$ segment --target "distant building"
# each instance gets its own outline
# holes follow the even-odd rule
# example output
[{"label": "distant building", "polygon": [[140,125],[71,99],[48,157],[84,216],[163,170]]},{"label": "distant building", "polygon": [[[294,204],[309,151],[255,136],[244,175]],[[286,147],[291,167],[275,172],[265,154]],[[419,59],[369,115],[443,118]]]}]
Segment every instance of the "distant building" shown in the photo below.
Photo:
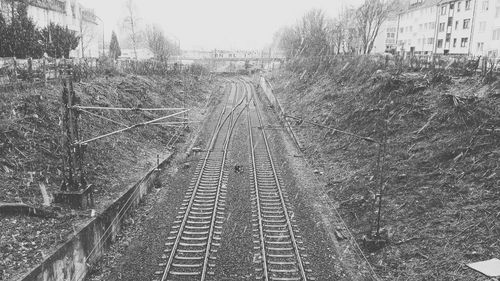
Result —
[{"label": "distant building", "polygon": [[[397,52],[409,54],[433,54],[466,55],[496,57],[500,56],[500,0],[410,0],[404,10],[397,15],[397,25],[396,34]],[[390,19],[381,26],[378,38],[376,40],[374,52],[382,52],[383,45],[392,41],[393,35],[394,20]]]},{"label": "distant building", "polygon": [[375,53],[382,53],[386,52],[388,53],[392,53],[396,52],[397,48],[396,39],[397,41],[398,16],[394,16],[385,21],[380,27],[379,31],[380,35],[375,38],[374,45],[372,52]]},{"label": "distant building", "polygon": [[[38,27],[43,28],[53,23],[63,26],[67,26],[69,29],[74,31],[82,38],[77,49],[71,53],[71,56],[78,57],[99,57],[99,49],[98,44],[100,35],[97,17],[94,10],[86,8],[79,3],[78,0],[28,0],[28,16],[32,18],[35,23]],[[11,18],[12,3],[17,3],[21,0],[0,0],[0,10],[7,19]]]},{"label": "distant building", "polygon": [[121,49],[121,55],[118,59],[135,59],[135,53],[137,53],[137,59],[140,60],[146,60],[154,58],[154,54],[150,49],[146,48],[137,48],[135,52],[134,49]]},{"label": "distant building", "polygon": [[476,0],[448,0],[446,1],[441,1],[438,6],[438,20],[436,46],[435,52],[441,54],[471,54],[471,50],[473,29]]},{"label": "distant building", "polygon": [[226,58],[236,59],[240,59],[244,60],[247,59],[252,60],[264,58],[285,58],[284,52],[270,49],[256,50],[222,50],[216,49],[211,52],[211,58],[221,59]]},{"label": "distant building", "polygon": [[397,31],[397,50],[400,52],[404,52],[414,54],[429,54],[434,52],[436,23],[437,19],[437,5],[440,0],[411,0],[405,10],[399,14],[399,25]]},{"label": "distant building", "polygon": [[195,60],[200,59],[208,59],[212,57],[213,53],[212,51],[194,50],[182,50],[180,56],[175,56],[177,57],[181,57],[187,59]]},{"label": "distant building", "polygon": [[479,0],[476,5],[475,20],[472,25],[472,38],[470,47],[470,51],[472,54],[491,57],[499,57],[500,53],[500,0]]}]

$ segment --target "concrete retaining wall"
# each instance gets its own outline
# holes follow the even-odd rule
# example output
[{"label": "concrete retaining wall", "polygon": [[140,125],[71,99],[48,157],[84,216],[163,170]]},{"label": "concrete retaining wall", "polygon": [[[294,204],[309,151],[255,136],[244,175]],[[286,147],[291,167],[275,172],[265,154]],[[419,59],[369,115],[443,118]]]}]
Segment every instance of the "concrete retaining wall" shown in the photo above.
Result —
[{"label": "concrete retaining wall", "polygon": [[[113,203],[101,214],[97,216],[89,222],[76,234],[68,241],[47,258],[39,265],[19,280],[26,281],[77,281],[84,280],[89,270],[89,266],[100,259],[107,248],[115,241],[116,235],[120,232],[122,221],[140,202],[144,195],[150,192],[154,186],[154,182],[159,175],[160,170],[154,169],[149,172],[137,183],[133,186],[123,195]],[[174,154],[172,154],[160,164],[160,169],[169,164]]]}]

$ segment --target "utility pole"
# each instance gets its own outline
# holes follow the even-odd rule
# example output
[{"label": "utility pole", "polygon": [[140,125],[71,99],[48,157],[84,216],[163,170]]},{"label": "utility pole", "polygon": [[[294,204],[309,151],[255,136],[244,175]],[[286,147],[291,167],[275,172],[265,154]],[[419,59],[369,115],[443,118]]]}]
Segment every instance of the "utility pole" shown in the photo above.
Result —
[{"label": "utility pole", "polygon": [[81,53],[82,58],[86,57],[85,56],[84,51],[84,44],[83,27],[83,18],[81,10],[81,9],[78,5],[80,4],[75,4],[75,8],[77,15],[79,18],[80,37]]}]

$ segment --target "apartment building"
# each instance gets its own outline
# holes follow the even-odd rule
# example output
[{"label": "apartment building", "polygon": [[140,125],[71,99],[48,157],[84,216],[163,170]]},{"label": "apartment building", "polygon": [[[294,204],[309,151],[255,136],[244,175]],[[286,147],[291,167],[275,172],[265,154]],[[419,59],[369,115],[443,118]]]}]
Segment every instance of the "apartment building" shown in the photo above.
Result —
[{"label": "apartment building", "polygon": [[470,55],[496,57],[500,56],[500,0],[410,0],[404,10],[397,15],[396,34],[388,31],[393,31],[395,25],[393,17],[382,24],[380,34],[376,41],[374,52],[388,52],[390,44],[383,51],[381,46],[395,38],[396,42],[396,51],[400,53],[427,54]]},{"label": "apartment building", "polygon": [[498,57],[500,54],[500,0],[479,0],[476,9],[475,24],[474,22],[472,36],[471,53],[475,55],[494,57]]},{"label": "apartment building", "polygon": [[[99,28],[97,17],[94,11],[83,6],[76,0],[28,0],[28,16],[31,17],[36,25],[41,28],[48,26],[51,22],[63,26],[67,26],[69,29],[74,31],[82,38],[78,48],[72,52],[71,56],[76,57],[95,57],[99,56],[99,49],[98,42],[100,37]],[[0,11],[7,19],[11,16],[12,5],[15,5],[20,0],[0,0]]]},{"label": "apartment building", "polygon": [[397,51],[406,53],[419,54],[426,54],[434,52],[435,40],[435,35],[437,20],[437,5],[440,0],[411,0],[408,5],[409,6],[398,15],[399,24],[398,25],[396,37],[397,43]]},{"label": "apartment building", "polygon": [[477,0],[447,0],[439,2],[438,8],[438,14],[437,31],[435,53],[440,54],[451,54],[466,55],[471,54],[471,49],[473,37],[473,27],[475,23],[474,19],[476,10]]},{"label": "apartment building", "polygon": [[398,16],[394,16],[385,21],[384,22],[379,29],[382,36],[377,36],[374,42],[374,46],[372,52],[377,53],[382,53],[386,52],[388,53],[392,53],[396,52],[397,47],[396,42],[396,38],[398,26]]}]

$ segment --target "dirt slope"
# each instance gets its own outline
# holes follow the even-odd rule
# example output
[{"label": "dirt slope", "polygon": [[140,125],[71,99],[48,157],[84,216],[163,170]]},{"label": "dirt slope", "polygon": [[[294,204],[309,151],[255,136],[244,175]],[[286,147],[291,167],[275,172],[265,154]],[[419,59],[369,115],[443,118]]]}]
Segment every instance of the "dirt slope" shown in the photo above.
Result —
[{"label": "dirt slope", "polygon": [[[382,144],[386,139],[385,152],[379,148],[384,146],[331,130],[297,121],[295,127],[308,157],[327,178],[330,198],[335,202],[361,243],[362,237],[374,228],[376,204],[375,194],[379,193],[380,179],[384,184],[381,225],[387,230],[390,242],[386,247],[372,252],[365,248],[371,262],[383,280],[486,280],[465,267],[467,263],[500,257],[500,161],[500,93],[498,84],[483,85],[479,78],[452,77],[444,73],[408,73],[402,74],[378,71],[368,65],[352,63],[332,67],[329,74],[308,76],[300,70],[274,72],[269,78],[287,113],[319,124],[371,138]],[[381,150],[382,154],[382,180],[377,171],[378,155]]]},{"label": "dirt slope", "polygon": [[[0,92],[0,202],[21,202],[41,207],[43,200],[41,185],[45,186],[49,197],[61,187],[61,157],[59,115],[62,88],[59,84],[41,88],[31,88]],[[165,155],[173,150],[175,142],[170,142],[172,135],[177,128],[155,126],[143,127],[89,144],[86,156],[87,181],[95,186],[97,209],[102,209],[148,170],[156,164],[157,155]],[[171,75],[167,77],[147,77],[129,75],[121,76],[103,77],[75,84],[76,95],[81,99],[81,104],[105,107],[189,107],[194,109],[189,115],[198,118],[199,113],[195,108],[203,106],[215,85],[208,77],[199,79],[189,75]],[[0,216],[0,280],[8,280],[41,260],[56,246],[65,240],[80,224],[89,218],[89,211],[77,212],[64,209],[49,207],[49,211],[56,211],[57,217],[48,219],[19,216]],[[85,140],[117,129],[121,126],[83,112],[80,119],[81,132]],[[167,113],[92,111],[125,124],[130,125],[166,115]],[[182,131],[184,135],[190,132]]]}]

